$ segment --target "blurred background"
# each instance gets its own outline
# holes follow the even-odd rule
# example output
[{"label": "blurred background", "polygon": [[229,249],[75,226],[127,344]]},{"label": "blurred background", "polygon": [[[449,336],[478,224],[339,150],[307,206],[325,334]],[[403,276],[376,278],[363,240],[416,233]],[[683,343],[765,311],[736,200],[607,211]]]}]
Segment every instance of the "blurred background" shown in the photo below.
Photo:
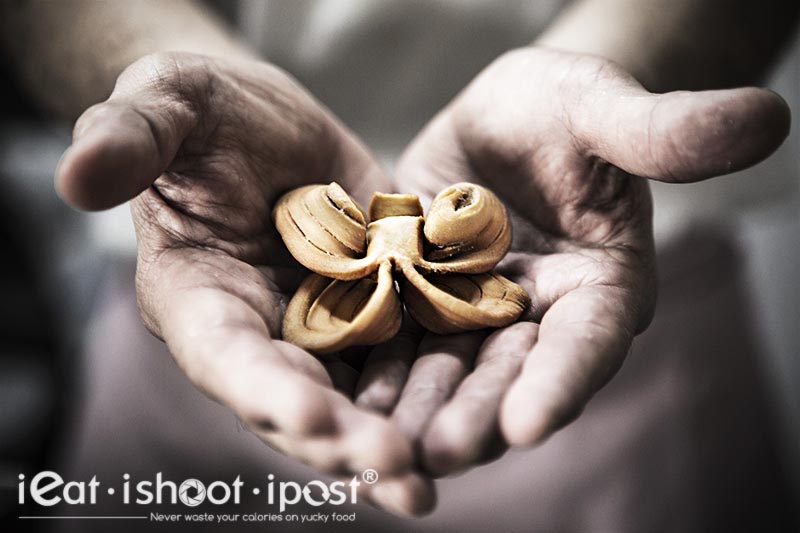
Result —
[{"label": "blurred background", "polygon": [[[444,483],[441,511],[418,523],[419,528],[444,529],[466,523],[504,524],[498,514],[511,512],[545,528],[558,522],[512,505],[513,498],[482,517],[459,511],[478,485],[495,492],[508,491],[515,476],[554,512],[583,501],[585,516],[570,525],[601,531],[634,505],[648,521],[627,522],[631,529],[663,520],[664,507],[623,486],[618,472],[638,472],[641,478],[625,486],[652,489],[652,498],[675,494],[693,481],[699,502],[713,524],[732,507],[760,497],[771,499],[751,507],[783,520],[800,508],[800,231],[800,40],[794,41],[765,83],[786,98],[794,114],[792,134],[776,154],[753,169],[706,183],[676,187],[654,183],[655,223],[662,279],[661,299],[654,324],[635,344],[632,360],[577,423],[549,442],[535,455],[514,452],[497,464]],[[123,458],[164,471],[179,454],[188,466],[204,464],[204,453],[185,450],[208,416],[220,421],[218,442],[232,447],[226,472],[251,464],[265,453],[252,442],[243,443],[231,416],[207,402],[196,412],[192,402],[205,402],[188,389],[155,340],[149,340],[137,319],[132,294],[135,241],[127,205],[99,214],[76,213],[57,199],[51,182],[59,157],[69,143],[71,125],[49,119],[34,108],[20,87],[6,80],[0,88],[0,470],[0,514],[8,520],[26,512],[16,502],[17,474],[49,468],[67,472],[114,471],[108,464]],[[490,2],[315,2],[269,2],[251,1],[209,4],[262,53],[292,73],[360,135],[389,166],[423,123],[498,53],[531,41],[559,10],[560,2],[508,2],[503,10]],[[587,451],[605,429],[625,436],[594,455]],[[629,405],[661,414],[659,427],[641,425]],[[401,528],[402,522],[365,510],[366,519]],[[733,491],[735,496],[708,503],[706,491]],[[582,472],[556,467],[576,461],[585,463]],[[664,464],[665,457],[689,455],[693,460]],[[157,402],[172,393],[185,399],[175,404]],[[644,389],[661,394],[655,403],[646,403]],[[588,480],[603,480],[595,492],[590,493]],[[124,411],[141,398],[140,412]],[[650,475],[645,474],[656,461],[663,464]],[[154,378],[153,368],[170,376]]]}]

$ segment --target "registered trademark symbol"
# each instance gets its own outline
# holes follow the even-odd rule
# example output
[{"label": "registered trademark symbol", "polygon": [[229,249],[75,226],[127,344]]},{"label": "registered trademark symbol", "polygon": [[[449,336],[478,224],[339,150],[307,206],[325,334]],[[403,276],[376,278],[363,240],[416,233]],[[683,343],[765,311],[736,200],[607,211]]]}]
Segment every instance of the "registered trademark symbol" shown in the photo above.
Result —
[{"label": "registered trademark symbol", "polygon": [[376,470],[370,468],[363,471],[362,476],[363,481],[368,484],[373,484],[378,481],[379,476]]}]

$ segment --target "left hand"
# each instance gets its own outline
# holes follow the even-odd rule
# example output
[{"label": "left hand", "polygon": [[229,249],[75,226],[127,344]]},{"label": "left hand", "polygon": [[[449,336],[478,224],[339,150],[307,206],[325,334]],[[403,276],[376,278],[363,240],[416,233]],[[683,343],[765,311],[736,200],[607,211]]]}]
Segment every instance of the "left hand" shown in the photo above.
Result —
[{"label": "left hand", "polygon": [[429,201],[441,188],[466,179],[491,188],[511,209],[515,230],[514,245],[499,270],[527,289],[534,303],[523,321],[493,333],[475,332],[449,336],[432,335],[410,325],[395,339],[376,349],[367,361],[356,403],[390,413],[406,434],[420,441],[423,462],[432,473],[445,474],[486,459],[510,446],[534,445],[576,417],[591,397],[620,368],[635,336],[646,328],[653,315],[656,293],[652,206],[647,178],[673,183],[692,182],[727,173],[755,164],[775,150],[788,133],[789,111],[780,96],[757,88],[699,92],[649,93],[617,64],[598,58],[529,47],[503,55],[479,75],[451,104],[438,114],[409,147],[397,168],[398,188]]}]

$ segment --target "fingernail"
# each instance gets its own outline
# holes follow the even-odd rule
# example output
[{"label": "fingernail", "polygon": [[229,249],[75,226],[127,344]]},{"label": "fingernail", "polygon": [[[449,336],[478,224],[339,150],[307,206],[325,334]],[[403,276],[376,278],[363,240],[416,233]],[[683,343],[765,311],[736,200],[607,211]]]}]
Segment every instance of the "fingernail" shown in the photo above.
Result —
[{"label": "fingernail", "polygon": [[65,199],[63,192],[61,188],[61,181],[59,178],[61,174],[61,169],[64,162],[68,155],[72,151],[72,146],[68,146],[62,154],[55,168],[54,175],[54,186],[56,194],[62,199]]},{"label": "fingernail", "polygon": [[402,487],[398,481],[390,480],[385,481],[379,481],[371,490],[371,499],[382,508],[388,511],[404,516],[409,516],[409,510],[405,508]]},{"label": "fingernail", "polygon": [[64,160],[71,151],[72,149],[72,145],[69,145],[64,151],[60,157],[55,169],[55,173],[57,176],[59,172]]}]

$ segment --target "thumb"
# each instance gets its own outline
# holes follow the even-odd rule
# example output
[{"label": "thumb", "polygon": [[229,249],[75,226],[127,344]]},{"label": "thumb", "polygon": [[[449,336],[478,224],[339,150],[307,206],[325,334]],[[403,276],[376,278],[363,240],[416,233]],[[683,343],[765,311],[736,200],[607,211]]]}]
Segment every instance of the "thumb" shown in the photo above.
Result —
[{"label": "thumb", "polygon": [[577,109],[577,117],[572,116],[573,130],[582,145],[591,153],[633,174],[671,183],[694,182],[744,169],[763,160],[779,147],[788,134],[790,126],[790,111],[785,101],[774,92],[756,88],[747,88],[694,92],[680,91],[657,95],[649,93],[632,81],[621,90],[600,92],[596,99],[582,99],[588,109]]},{"label": "thumb", "polygon": [[164,89],[158,89],[141,81],[140,75],[129,75],[126,71],[120,78],[111,97],[106,101],[89,108],[78,118],[73,133],[73,143],[63,155],[56,171],[56,190],[61,197],[76,208],[87,210],[106,209],[132,199],[152,184],[171,163],[184,140],[196,123],[192,107]]}]

